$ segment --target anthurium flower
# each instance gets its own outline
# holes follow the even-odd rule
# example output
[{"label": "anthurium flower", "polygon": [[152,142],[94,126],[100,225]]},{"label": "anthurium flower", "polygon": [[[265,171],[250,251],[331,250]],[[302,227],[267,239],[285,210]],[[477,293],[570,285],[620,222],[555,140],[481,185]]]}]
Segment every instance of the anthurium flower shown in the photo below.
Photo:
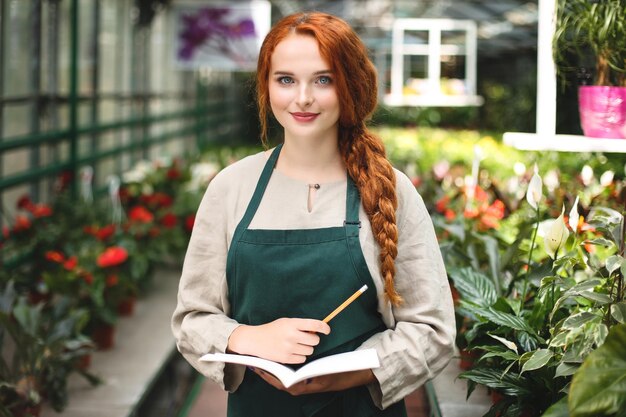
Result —
[{"label": "anthurium flower", "polygon": [[143,206],[135,206],[130,210],[129,215],[129,220],[144,223],[149,223],[153,221],[154,217],[152,213]]},{"label": "anthurium flower", "polygon": [[579,218],[580,216],[578,212],[578,208],[579,196],[577,196],[573,205],[569,213],[569,220],[568,218],[569,225],[572,231],[575,233],[577,232],[579,222]]},{"label": "anthurium flower", "polygon": [[65,259],[63,254],[61,252],[57,251],[46,251],[44,255],[46,259],[53,262],[60,263],[64,262]]},{"label": "anthurium flower", "polygon": [[542,198],[542,180],[538,173],[538,168],[535,163],[534,169],[534,173],[530,180],[526,196],[528,203],[537,211],[538,205]]},{"label": "anthurium flower", "polygon": [[99,267],[104,268],[115,266],[119,265],[126,261],[128,257],[127,249],[117,246],[107,248],[101,255],[99,255],[96,262]]},{"label": "anthurium flower", "polygon": [[549,256],[554,257],[562,246],[563,247],[569,235],[569,232],[564,221],[564,205],[560,216],[551,223],[547,230],[544,240],[545,249]]}]

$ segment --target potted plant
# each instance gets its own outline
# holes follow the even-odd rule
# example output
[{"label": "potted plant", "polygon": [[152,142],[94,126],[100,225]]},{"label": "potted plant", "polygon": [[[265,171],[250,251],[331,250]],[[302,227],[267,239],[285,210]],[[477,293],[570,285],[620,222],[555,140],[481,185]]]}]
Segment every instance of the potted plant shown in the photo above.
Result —
[{"label": "potted plant", "polygon": [[[626,0],[557,0],[556,11],[556,29],[553,41],[553,51],[559,74],[563,76],[572,69],[584,67],[587,59],[592,58],[595,71],[585,83],[589,82],[593,85],[581,85],[578,90],[581,125],[585,136],[608,138],[626,138],[626,35]],[[571,62],[572,56],[576,62]]]},{"label": "potted plant", "polygon": [[85,370],[76,368],[78,359],[93,350],[92,342],[81,333],[88,319],[86,310],[74,307],[72,300],[61,297],[50,303],[29,304],[26,297],[17,295],[13,282],[9,281],[4,288],[0,289],[0,378],[0,415],[38,415],[42,401],[46,399],[57,412],[64,409],[68,400],[67,380],[71,372],[78,372],[92,384],[97,384],[99,379]]}]

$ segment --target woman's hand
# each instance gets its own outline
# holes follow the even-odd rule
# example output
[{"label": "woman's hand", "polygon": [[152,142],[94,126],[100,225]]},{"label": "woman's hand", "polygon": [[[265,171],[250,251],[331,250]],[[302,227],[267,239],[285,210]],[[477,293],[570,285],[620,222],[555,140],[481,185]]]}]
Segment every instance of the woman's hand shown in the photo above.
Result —
[{"label": "woman's hand", "polygon": [[333,391],[340,391],[354,387],[368,384],[376,380],[374,374],[370,369],[340,373],[333,374],[316,377],[300,382],[286,389],[281,382],[271,374],[261,369],[251,369],[267,382],[276,388],[287,392],[294,396],[315,393]]},{"label": "woman's hand", "polygon": [[252,355],[278,362],[288,364],[297,364],[305,362],[307,356],[312,354],[315,346],[319,344],[320,339],[317,333],[330,334],[330,327],[322,321],[312,319],[282,318],[266,324],[257,326],[241,325],[234,330],[229,338],[227,350],[240,354]]}]

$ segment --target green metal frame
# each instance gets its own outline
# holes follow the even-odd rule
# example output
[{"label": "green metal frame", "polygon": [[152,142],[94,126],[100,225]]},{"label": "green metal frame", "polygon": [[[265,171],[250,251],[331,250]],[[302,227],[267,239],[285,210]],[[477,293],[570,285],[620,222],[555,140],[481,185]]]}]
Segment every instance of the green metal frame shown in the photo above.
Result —
[{"label": "green metal frame", "polygon": [[[80,0],[69,0],[69,55],[69,88],[65,97],[58,96],[54,91],[47,95],[41,92],[40,83],[34,81],[40,77],[42,72],[41,51],[42,3],[48,1],[50,7],[59,7],[59,3],[67,0],[29,0],[34,44],[31,49],[32,69],[30,79],[34,90],[32,95],[27,97],[4,97],[4,71],[0,68],[0,156],[17,151],[25,150],[30,153],[29,164],[22,170],[0,176],[0,225],[10,226],[4,194],[13,187],[28,185],[33,199],[38,200],[42,186],[53,183],[53,178],[63,172],[69,172],[74,179],[80,168],[85,165],[93,165],[97,175],[97,162],[110,158],[120,158],[131,154],[131,161],[139,157],[146,157],[152,148],[172,141],[181,141],[201,150],[209,142],[226,140],[235,132],[233,108],[236,94],[225,94],[233,86],[225,85],[209,85],[196,73],[188,75],[196,80],[173,94],[155,94],[148,91],[150,65],[137,63],[141,58],[131,58],[131,84],[138,83],[131,94],[100,94],[98,87],[100,75],[98,36],[100,30],[101,0],[94,0],[92,18],[93,37],[91,45],[96,61],[93,66],[91,83],[92,95],[79,95],[79,54],[82,38],[79,30]],[[2,138],[3,120],[7,106],[28,103],[32,104],[29,134]],[[51,103],[67,111],[67,124],[63,129],[44,131],[40,125],[41,116],[38,112],[44,102]],[[130,103],[132,111],[128,117],[102,123],[98,119],[98,109],[103,100]],[[58,147],[64,145],[68,151],[64,157],[42,163],[38,155],[44,147]],[[151,115],[149,111],[153,100],[164,100],[164,96],[175,101],[174,110]],[[141,41],[138,47],[146,49],[150,27],[133,27],[130,44],[134,48],[137,43],[133,37],[140,36]],[[4,1],[0,7],[0,39],[9,36],[7,26],[7,5]],[[98,138],[105,133],[120,138],[124,135],[130,138],[125,144],[115,138],[115,144],[108,143],[106,150],[99,147]],[[79,119],[79,110],[89,104],[89,124],[86,128]],[[88,139],[90,151],[80,153],[78,145]],[[178,128],[165,130],[166,124],[173,121],[182,121]],[[0,46],[0,65],[7,62],[5,54]],[[132,50],[131,57],[137,53],[144,58],[150,54]],[[226,123],[230,129],[221,129]],[[0,173],[3,168],[0,158]]]}]

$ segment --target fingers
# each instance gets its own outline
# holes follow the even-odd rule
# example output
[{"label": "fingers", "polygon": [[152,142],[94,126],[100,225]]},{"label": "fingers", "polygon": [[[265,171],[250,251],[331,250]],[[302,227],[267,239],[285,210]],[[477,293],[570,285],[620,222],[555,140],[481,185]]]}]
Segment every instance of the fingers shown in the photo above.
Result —
[{"label": "fingers", "polygon": [[326,323],[320,320],[308,319],[296,319],[298,322],[298,329],[304,331],[319,333],[327,335],[330,333],[330,326]]}]

